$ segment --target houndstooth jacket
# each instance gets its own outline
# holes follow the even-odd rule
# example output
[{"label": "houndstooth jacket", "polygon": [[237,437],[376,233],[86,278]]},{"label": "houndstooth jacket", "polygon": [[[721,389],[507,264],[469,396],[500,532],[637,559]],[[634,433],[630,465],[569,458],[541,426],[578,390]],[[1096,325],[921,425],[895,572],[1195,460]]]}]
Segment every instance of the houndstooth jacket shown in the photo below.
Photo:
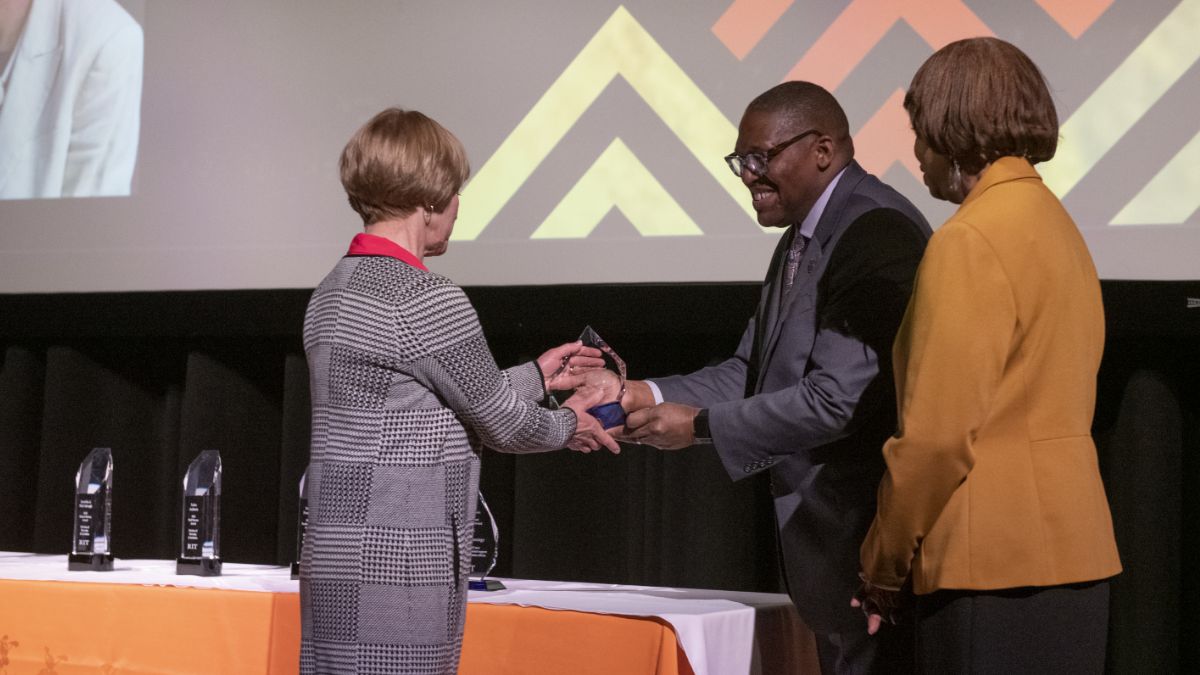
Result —
[{"label": "houndstooth jacket", "polygon": [[348,256],[342,259],[314,292],[305,317],[304,342],[310,369],[313,418],[309,480],[309,522],[301,563],[302,673],[454,673],[458,666],[482,444],[504,452],[539,452],[565,447],[577,422],[571,410],[550,411],[537,405],[544,395],[541,373],[535,362],[499,371],[487,346],[476,315],[465,294],[447,278],[425,270],[415,258],[407,262],[388,255]]}]

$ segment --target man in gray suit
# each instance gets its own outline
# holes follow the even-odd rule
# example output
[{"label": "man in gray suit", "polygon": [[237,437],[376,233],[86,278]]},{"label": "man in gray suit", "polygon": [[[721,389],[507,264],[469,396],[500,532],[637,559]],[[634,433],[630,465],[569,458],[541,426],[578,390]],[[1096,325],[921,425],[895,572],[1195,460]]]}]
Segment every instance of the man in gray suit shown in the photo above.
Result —
[{"label": "man in gray suit", "polygon": [[711,443],[733,481],[769,469],[787,588],[801,616],[816,634],[822,670],[827,673],[895,672],[912,650],[897,627],[868,638],[864,615],[847,603],[858,586],[859,548],[874,514],[876,489],[884,468],[880,447],[896,426],[890,359],[891,344],[906,306],[917,266],[931,229],[912,203],[857,165],[844,111],[829,92],[812,83],[787,81],[752,100],[741,121],[735,151],[725,159],[748,188],[760,226],[786,229],[770,263],[759,303],[733,358],[690,374],[629,383],[623,404],[629,413],[623,439],[671,449]]}]

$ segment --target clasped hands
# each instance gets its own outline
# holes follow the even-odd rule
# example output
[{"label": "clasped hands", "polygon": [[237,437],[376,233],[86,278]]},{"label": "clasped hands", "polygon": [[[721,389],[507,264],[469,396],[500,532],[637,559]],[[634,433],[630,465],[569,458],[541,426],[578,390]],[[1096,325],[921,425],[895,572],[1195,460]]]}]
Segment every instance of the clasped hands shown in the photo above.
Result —
[{"label": "clasped hands", "polygon": [[598,389],[604,402],[619,400],[626,413],[625,425],[608,430],[617,440],[630,443],[650,445],[660,449],[673,450],[689,447],[695,443],[693,421],[700,408],[676,403],[655,404],[653,393],[644,381],[628,380],[622,393],[619,377],[611,371],[601,370],[585,374],[582,389]]},{"label": "clasped hands", "polygon": [[902,609],[902,593],[898,590],[874,585],[864,574],[860,573],[861,584],[859,589],[851,600],[851,606],[862,610],[866,617],[868,634],[873,635],[878,631],[883,623],[895,624]]},{"label": "clasped hands", "polygon": [[[653,393],[644,381],[629,380],[623,392],[619,375],[604,367],[604,360],[600,351],[576,341],[549,350],[537,359],[547,391],[574,391],[573,395],[562,405],[575,411],[578,421],[576,433],[568,444],[570,449],[587,452],[604,447],[619,454],[618,440],[635,444],[647,444],[661,449],[672,450],[688,447],[694,444],[693,420],[699,411],[696,407],[673,403],[655,404]],[[618,401],[627,413],[625,425],[606,430],[586,410],[598,405]]]},{"label": "clasped hands", "polygon": [[[602,354],[598,349],[583,345],[580,340],[549,349],[536,360],[543,377],[546,392],[561,391],[575,391],[562,405],[575,413],[577,420],[575,433],[566,445],[570,449],[586,453],[605,447],[614,454],[620,453],[620,446],[595,418],[587,412],[590,408],[616,399],[618,392],[609,392],[607,388],[594,384],[588,387],[587,378],[598,373],[607,372]],[[614,373],[613,378],[620,382]]]}]

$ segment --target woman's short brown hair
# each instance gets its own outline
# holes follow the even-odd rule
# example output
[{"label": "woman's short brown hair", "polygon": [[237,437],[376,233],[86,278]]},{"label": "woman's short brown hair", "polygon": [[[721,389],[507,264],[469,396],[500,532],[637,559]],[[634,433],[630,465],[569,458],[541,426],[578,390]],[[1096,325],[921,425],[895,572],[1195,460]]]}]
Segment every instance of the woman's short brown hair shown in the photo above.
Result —
[{"label": "woman's short brown hair", "polygon": [[1004,156],[1024,157],[1034,164],[1054,157],[1058,139],[1058,120],[1056,110],[1043,75],[1034,63],[1016,46],[995,38],[985,37],[955,41],[938,50],[917,71],[903,101],[914,131],[932,150],[953,160],[967,173],[978,173],[986,164]]},{"label": "woman's short brown hair", "polygon": [[455,136],[435,121],[420,112],[389,108],[377,114],[354,134],[343,150],[340,160],[341,180],[350,204],[367,225],[383,220],[407,216],[418,208],[429,207],[439,212],[446,207],[465,182],[469,174],[469,165],[463,145]]}]

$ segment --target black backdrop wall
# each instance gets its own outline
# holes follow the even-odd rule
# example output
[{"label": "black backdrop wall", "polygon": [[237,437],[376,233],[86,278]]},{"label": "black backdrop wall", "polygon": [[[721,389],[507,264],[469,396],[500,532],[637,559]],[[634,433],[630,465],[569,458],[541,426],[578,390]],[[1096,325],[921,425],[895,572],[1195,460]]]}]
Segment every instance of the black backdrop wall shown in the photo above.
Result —
[{"label": "black backdrop wall", "polygon": [[[220,449],[224,465],[222,545],[226,561],[288,564],[294,556],[297,486],[307,462],[309,425],[308,374],[299,336],[308,290],[0,296],[0,550],[66,553],[70,542],[71,498],[75,469],[91,447],[111,446],[114,458],[114,551],[119,558],[171,558],[178,554],[180,479],[189,461],[204,448]],[[485,455],[482,487],[503,531],[500,576],[772,591],[780,590],[770,499],[762,478],[732,483],[711,451],[696,448],[670,454],[628,445],[619,456],[562,452],[528,456]],[[1200,503],[1191,487],[1200,483],[1200,309],[1186,310],[1185,296],[1200,297],[1200,283],[1104,282],[1108,336],[1094,430],[1126,571],[1114,582],[1109,668],[1113,672],[1169,672],[1200,667],[1200,644],[1181,637],[1194,634],[1200,619],[1184,611],[1200,601],[1194,561],[1200,551]],[[757,284],[468,288],[498,362],[509,366],[574,337],[589,322],[625,357],[635,378],[689,371],[732,353],[758,296]]]}]

